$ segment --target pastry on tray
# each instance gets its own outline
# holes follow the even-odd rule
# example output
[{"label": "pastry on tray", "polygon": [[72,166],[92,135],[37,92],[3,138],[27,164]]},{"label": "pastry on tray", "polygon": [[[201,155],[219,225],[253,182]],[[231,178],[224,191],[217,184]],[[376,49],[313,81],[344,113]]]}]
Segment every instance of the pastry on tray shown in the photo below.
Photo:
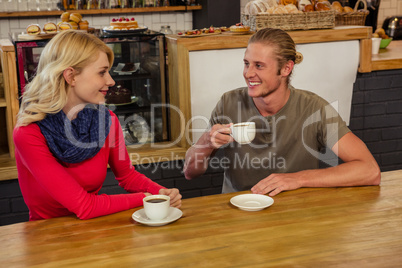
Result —
[{"label": "pastry on tray", "polygon": [[37,24],[31,24],[27,27],[26,31],[28,35],[39,35],[41,33],[41,29],[39,25]]},{"label": "pastry on tray", "polygon": [[49,34],[53,33],[57,33],[57,28],[56,24],[52,22],[47,22],[49,23],[44,24],[43,30],[44,32]]},{"label": "pastry on tray", "polygon": [[130,103],[131,101],[131,91],[121,85],[117,85],[112,87],[108,90],[108,91],[105,98],[107,104],[117,104]]},{"label": "pastry on tray", "polygon": [[241,23],[237,23],[236,25],[232,25],[230,28],[230,31],[233,32],[248,32],[250,31],[250,27],[249,26],[245,26]]}]

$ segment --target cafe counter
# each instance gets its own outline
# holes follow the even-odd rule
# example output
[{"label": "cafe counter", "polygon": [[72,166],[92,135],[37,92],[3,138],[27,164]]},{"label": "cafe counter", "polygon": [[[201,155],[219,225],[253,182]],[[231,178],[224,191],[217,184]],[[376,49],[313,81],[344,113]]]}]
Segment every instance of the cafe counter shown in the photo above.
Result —
[{"label": "cafe counter", "polygon": [[402,69],[402,40],[394,40],[384,49],[380,49],[378,54],[373,55],[372,58],[371,67],[371,71],[377,71],[397,69]]}]

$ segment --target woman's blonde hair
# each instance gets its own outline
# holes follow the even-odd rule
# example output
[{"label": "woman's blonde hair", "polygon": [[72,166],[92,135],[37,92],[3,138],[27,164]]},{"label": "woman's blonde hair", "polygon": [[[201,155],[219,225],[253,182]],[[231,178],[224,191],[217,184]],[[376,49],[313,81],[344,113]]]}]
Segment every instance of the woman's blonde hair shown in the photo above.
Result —
[{"label": "woman's blonde hair", "polygon": [[[303,59],[303,55],[299,52],[296,51],[295,43],[288,33],[280,29],[269,28],[265,28],[258,31],[249,39],[249,44],[254,43],[260,43],[265,45],[274,46],[274,52],[278,61],[278,76],[282,68],[289,60],[294,62],[296,64],[300,63]],[[292,71],[288,77],[287,82],[289,82]]]},{"label": "woman's blonde hair", "polygon": [[68,30],[57,34],[45,47],[41,54],[36,74],[32,81],[25,88],[22,99],[20,110],[17,116],[17,127],[21,126],[25,126],[33,122],[39,121],[45,118],[46,114],[54,114],[62,110],[67,102],[67,92],[69,85],[65,80],[63,74],[64,70],[71,66],[78,75],[89,64],[95,61],[101,52],[105,52],[108,58],[110,68],[113,64],[114,58],[113,51],[102,41],[93,35],[73,30]]}]

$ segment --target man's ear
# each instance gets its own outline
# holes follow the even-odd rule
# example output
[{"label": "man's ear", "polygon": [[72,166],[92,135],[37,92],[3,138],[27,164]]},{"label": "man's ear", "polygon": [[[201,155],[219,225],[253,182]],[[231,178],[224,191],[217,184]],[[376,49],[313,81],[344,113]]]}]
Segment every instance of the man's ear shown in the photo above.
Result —
[{"label": "man's ear", "polygon": [[281,75],[284,76],[289,76],[289,75],[292,71],[294,66],[294,62],[290,60],[282,67],[281,71]]},{"label": "man's ear", "polygon": [[70,86],[74,86],[75,82],[74,77],[74,69],[71,67],[66,68],[63,72],[63,76],[65,80]]}]

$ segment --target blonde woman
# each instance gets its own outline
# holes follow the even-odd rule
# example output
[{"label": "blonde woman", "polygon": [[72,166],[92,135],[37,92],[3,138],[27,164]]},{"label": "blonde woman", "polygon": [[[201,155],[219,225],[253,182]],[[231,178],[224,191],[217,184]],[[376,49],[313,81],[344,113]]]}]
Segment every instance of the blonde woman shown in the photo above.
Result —
[{"label": "blonde woman", "polygon": [[[40,57],[37,73],[32,82],[28,84],[24,93],[16,127],[14,131],[14,140],[16,148],[16,161],[20,186],[25,202],[29,208],[30,220],[36,220],[64,216],[74,214],[81,219],[87,219],[126,210],[142,205],[142,200],[146,195],[155,194],[170,195],[172,207],[181,207],[181,195],[177,189],[166,189],[135,170],[131,163],[125,145],[121,127],[115,114],[104,107],[106,91],[115,83],[109,73],[114,59],[112,50],[95,36],[75,31],[66,31],[58,34],[46,45]],[[98,195],[106,176],[108,163],[120,185],[130,193],[117,195]]]}]

